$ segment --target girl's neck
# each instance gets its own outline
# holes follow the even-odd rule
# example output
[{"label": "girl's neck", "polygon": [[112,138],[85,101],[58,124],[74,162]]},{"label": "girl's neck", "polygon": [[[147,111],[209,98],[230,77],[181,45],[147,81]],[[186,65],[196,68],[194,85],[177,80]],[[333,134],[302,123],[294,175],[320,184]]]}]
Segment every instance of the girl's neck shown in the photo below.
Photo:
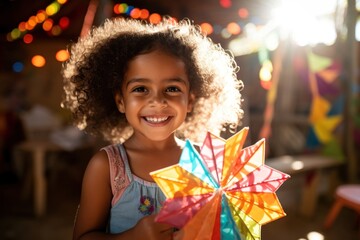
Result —
[{"label": "girl's neck", "polygon": [[127,140],[124,144],[126,151],[131,171],[135,175],[139,177],[144,180],[152,182],[153,180],[149,173],[153,171],[167,167],[178,163],[181,153],[183,144],[181,144],[181,140],[178,141],[174,135],[169,136],[168,138],[161,141],[156,141],[135,134]]},{"label": "girl's neck", "polygon": [[166,149],[170,149],[174,147],[178,147],[183,145],[183,141],[177,138],[176,138],[174,134],[171,135],[166,139],[159,141],[154,141],[142,135],[134,133],[124,144],[126,148],[139,149],[139,148],[143,150],[148,150],[157,151],[155,150],[161,151]]}]

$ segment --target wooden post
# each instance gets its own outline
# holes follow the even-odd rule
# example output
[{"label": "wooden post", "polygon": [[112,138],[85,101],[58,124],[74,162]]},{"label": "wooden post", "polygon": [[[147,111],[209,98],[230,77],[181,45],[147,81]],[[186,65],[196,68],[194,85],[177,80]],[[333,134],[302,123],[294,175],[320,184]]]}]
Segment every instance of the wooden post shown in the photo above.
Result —
[{"label": "wooden post", "polygon": [[356,1],[354,0],[348,0],[348,2],[346,18],[347,36],[345,44],[342,46],[345,48],[343,52],[344,52],[343,60],[344,72],[347,73],[345,77],[344,94],[346,100],[345,104],[344,115],[344,146],[345,154],[347,162],[348,181],[352,182],[356,182],[359,180],[357,175],[358,171],[358,167],[353,135],[354,131],[354,124],[355,108],[353,102],[356,93],[353,91],[353,87],[357,84],[357,70],[359,67],[358,56],[358,44],[355,38],[355,28],[357,15],[356,6],[355,7]]}]

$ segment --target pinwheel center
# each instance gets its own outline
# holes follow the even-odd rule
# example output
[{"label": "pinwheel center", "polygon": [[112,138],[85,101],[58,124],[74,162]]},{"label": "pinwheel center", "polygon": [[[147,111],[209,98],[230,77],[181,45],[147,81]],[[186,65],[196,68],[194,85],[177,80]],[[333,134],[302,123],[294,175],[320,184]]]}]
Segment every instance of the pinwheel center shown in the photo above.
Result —
[{"label": "pinwheel center", "polygon": [[216,189],[216,193],[222,195],[223,194],[223,190],[222,187],[220,187]]}]

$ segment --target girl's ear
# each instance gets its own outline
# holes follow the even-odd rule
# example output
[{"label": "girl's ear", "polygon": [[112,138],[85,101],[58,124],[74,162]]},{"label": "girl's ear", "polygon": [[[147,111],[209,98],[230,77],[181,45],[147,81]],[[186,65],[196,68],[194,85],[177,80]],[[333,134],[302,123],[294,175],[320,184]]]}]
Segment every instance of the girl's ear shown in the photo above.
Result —
[{"label": "girl's ear", "polygon": [[192,112],[194,103],[195,101],[195,94],[191,93],[189,93],[188,107],[187,110],[188,114],[190,112]]},{"label": "girl's ear", "polygon": [[125,113],[125,105],[123,99],[123,98],[120,93],[116,93],[115,96],[115,100],[117,107],[119,111],[119,112],[124,113]]}]

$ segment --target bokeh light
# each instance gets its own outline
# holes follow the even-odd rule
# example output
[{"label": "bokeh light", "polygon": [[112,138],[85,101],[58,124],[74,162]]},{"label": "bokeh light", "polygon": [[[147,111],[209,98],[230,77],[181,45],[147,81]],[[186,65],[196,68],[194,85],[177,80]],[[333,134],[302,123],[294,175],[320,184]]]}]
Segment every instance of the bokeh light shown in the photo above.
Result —
[{"label": "bokeh light", "polygon": [[248,17],[249,15],[249,13],[247,9],[245,8],[241,8],[238,10],[238,14],[240,18],[244,19]]},{"label": "bokeh light", "polygon": [[262,87],[266,90],[269,90],[271,87],[272,83],[271,78],[272,80],[272,75],[273,67],[272,62],[269,60],[265,60],[259,72],[259,76],[261,87]]},{"label": "bokeh light", "polygon": [[161,20],[161,16],[159,14],[155,13],[154,13],[150,15],[149,19],[150,23],[154,24],[158,24]]},{"label": "bokeh light", "polygon": [[9,34],[6,34],[6,39],[9,43],[10,42],[14,40],[11,35],[11,33],[7,33]]},{"label": "bokeh light", "polygon": [[44,66],[46,63],[46,61],[44,57],[40,55],[36,55],[32,57],[31,62],[35,67],[39,67],[39,68]]},{"label": "bokeh light", "polygon": [[323,43],[327,45],[331,45],[334,44],[337,37],[335,24],[333,15],[336,11],[337,4],[337,0],[282,0],[280,6],[273,9],[272,13],[274,22],[279,28],[283,36],[293,39],[299,46],[309,45],[313,46],[319,43]]},{"label": "bokeh light", "polygon": [[37,18],[35,16],[31,16],[27,22],[29,26],[33,29],[37,24]]},{"label": "bokeh light", "polygon": [[12,65],[12,67],[13,71],[18,73],[23,71],[24,67],[24,64],[22,62],[18,61],[16,62]]},{"label": "bokeh light", "polygon": [[140,18],[143,19],[147,19],[149,16],[149,11],[146,9],[142,9],[140,12]]},{"label": "bokeh light", "polygon": [[69,28],[68,27],[70,23],[70,19],[67,17],[63,17],[61,18],[60,18],[59,22],[59,26],[63,29]]},{"label": "bokeh light", "polygon": [[122,3],[120,4],[118,3],[114,5],[113,10],[115,14],[121,14],[126,13],[128,9],[128,5],[126,3]]},{"label": "bokeh light", "polygon": [[222,7],[225,8],[229,8],[233,5],[232,4],[231,0],[220,0],[220,2],[219,2]]},{"label": "bokeh light", "polygon": [[25,24],[25,28],[30,31],[33,30],[36,25],[31,24],[31,21],[30,24],[28,20]]},{"label": "bokeh light", "polygon": [[25,34],[23,38],[24,43],[29,44],[33,41],[33,35],[31,34]]},{"label": "bokeh light", "polygon": [[201,29],[204,34],[209,35],[213,33],[213,28],[211,24],[209,23],[205,23],[207,22],[200,24]]},{"label": "bokeh light", "polygon": [[323,235],[321,233],[313,231],[314,232],[310,232],[307,234],[308,240],[323,240],[325,239]]},{"label": "bokeh light", "polygon": [[139,8],[133,8],[130,13],[130,16],[135,19],[141,18],[140,17],[140,15],[141,13]]},{"label": "bokeh light", "polygon": [[50,16],[51,16],[57,13],[60,9],[60,4],[58,2],[55,2],[51,3],[47,8],[46,6],[46,11],[45,9],[47,15]]},{"label": "bokeh light", "polygon": [[125,14],[130,15],[131,12],[134,8],[134,6],[128,6],[126,10]]},{"label": "bokeh light", "polygon": [[69,58],[69,52],[66,50],[60,50],[56,53],[56,57],[55,55],[57,61],[62,62],[67,61]]},{"label": "bokeh light", "polygon": [[265,39],[265,45],[266,49],[270,50],[268,51],[273,51],[277,49],[280,43],[279,40],[279,36],[277,34],[273,33],[272,33],[268,35],[267,35]]},{"label": "bokeh light", "polygon": [[11,32],[11,34],[10,34],[12,39],[16,39],[20,37],[21,35],[21,34],[20,30],[16,28],[17,29],[13,29]]},{"label": "bokeh light", "polygon": [[36,16],[37,20],[38,23],[42,23],[47,17],[47,15],[45,11],[44,10],[40,10],[40,12],[39,10]]},{"label": "bokeh light", "polygon": [[229,33],[233,35],[237,35],[241,32],[241,28],[240,27],[237,23],[233,22],[230,22],[227,26],[227,28],[226,28]]},{"label": "bokeh light", "polygon": [[52,29],[53,25],[53,20],[51,19],[46,19],[42,25],[43,30],[48,32],[49,31]]},{"label": "bokeh light", "polygon": [[58,25],[54,26],[53,26],[51,30],[51,34],[54,36],[57,36],[61,34],[62,30],[60,26]]},{"label": "bokeh light", "polygon": [[231,33],[228,32],[226,28],[224,28],[223,30],[222,28],[221,35],[224,39],[227,39],[231,37]]},{"label": "bokeh light", "polygon": [[18,30],[22,31],[22,32],[26,31],[26,22],[20,22],[18,26]]}]

